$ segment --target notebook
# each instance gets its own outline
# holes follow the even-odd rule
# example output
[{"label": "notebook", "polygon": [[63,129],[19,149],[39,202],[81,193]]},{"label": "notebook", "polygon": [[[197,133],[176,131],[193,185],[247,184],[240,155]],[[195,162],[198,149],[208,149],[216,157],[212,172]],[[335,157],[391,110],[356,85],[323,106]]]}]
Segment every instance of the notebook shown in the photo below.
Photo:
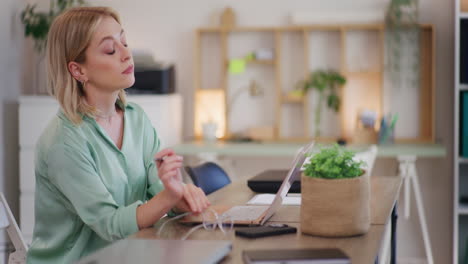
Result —
[{"label": "notebook", "polygon": [[232,242],[224,240],[163,240],[141,239],[125,239],[114,243],[109,246],[98,251],[91,255],[81,259],[77,264],[116,264],[139,263],[163,263],[180,264],[184,263],[205,264],[217,263],[222,260],[225,256],[229,254],[232,248]]},{"label": "notebook", "polygon": [[304,264],[308,263],[313,264],[348,264],[352,263],[345,253],[338,249],[330,248],[328,249],[281,249],[259,250],[250,250],[244,251],[242,256],[245,264],[280,264],[294,264],[292,263]]},{"label": "notebook", "polygon": [[[263,225],[278,209],[282,204],[282,202],[285,198],[291,186],[296,179],[300,177],[301,172],[300,170],[306,158],[306,154],[311,151],[314,143],[312,142],[302,147],[301,147],[294,158],[292,165],[282,183],[281,186],[277,192],[273,201],[270,206],[254,205],[245,205],[235,206],[217,205],[211,206],[210,209],[214,210],[221,216],[227,216],[237,225]],[[181,222],[188,223],[200,223],[204,221],[201,215],[195,216],[196,215],[191,215],[184,218]]]}]

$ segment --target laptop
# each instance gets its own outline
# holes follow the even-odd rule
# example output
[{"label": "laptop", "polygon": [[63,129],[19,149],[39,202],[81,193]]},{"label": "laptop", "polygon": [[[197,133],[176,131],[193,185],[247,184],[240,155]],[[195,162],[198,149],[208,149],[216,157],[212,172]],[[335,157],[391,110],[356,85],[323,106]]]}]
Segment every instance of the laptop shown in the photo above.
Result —
[{"label": "laptop", "polygon": [[[219,216],[226,216],[230,218],[235,225],[263,225],[278,209],[282,204],[283,199],[285,198],[294,181],[300,177],[301,172],[301,168],[306,158],[306,154],[311,151],[314,144],[314,142],[312,142],[302,147],[301,147],[295,156],[292,165],[282,183],[280,188],[279,188],[271,205],[244,205],[236,206],[214,205],[209,208],[216,211]],[[203,222],[202,215],[189,215],[182,219],[181,222],[186,223],[199,223]]]},{"label": "laptop", "polygon": [[[285,176],[287,176],[288,170],[281,169],[277,170],[267,170],[260,173],[254,176],[247,181],[248,187],[253,191],[259,193],[270,193],[275,194],[280,189],[281,185],[284,180]],[[300,193],[301,191],[300,176],[292,184],[289,193]]]},{"label": "laptop", "polygon": [[139,263],[160,263],[183,264],[187,263],[202,264],[210,264],[220,262],[225,256],[229,254],[232,248],[232,242],[225,240],[164,240],[142,239],[125,239],[116,242],[88,256],[81,259],[77,264],[116,264]]}]

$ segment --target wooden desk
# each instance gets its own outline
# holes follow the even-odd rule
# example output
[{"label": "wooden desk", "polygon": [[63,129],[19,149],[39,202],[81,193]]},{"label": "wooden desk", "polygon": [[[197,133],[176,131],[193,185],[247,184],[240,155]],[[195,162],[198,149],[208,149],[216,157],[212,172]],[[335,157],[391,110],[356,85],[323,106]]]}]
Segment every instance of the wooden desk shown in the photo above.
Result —
[{"label": "wooden desk", "polygon": [[[385,226],[388,221],[399,192],[402,181],[400,177],[381,177],[373,176],[371,180],[371,210],[372,214],[370,231],[365,235],[346,238],[325,238],[307,235],[303,235],[300,230],[299,206],[284,206],[267,222],[282,222],[298,227],[298,234],[285,235],[254,239],[255,240],[237,237],[232,233],[225,236],[220,230],[208,231],[201,229],[192,234],[188,239],[202,239],[231,240],[233,244],[233,250],[222,263],[242,263],[242,251],[246,249],[302,248],[323,248],[336,247],[341,249],[350,256],[353,264],[374,263],[380,249],[385,230]],[[235,205],[244,204],[256,194],[249,189],[245,181],[240,180],[208,196],[212,204],[226,204]],[[165,220],[164,218],[152,228],[141,230],[131,238],[154,239],[179,239],[191,228],[177,223],[169,223],[165,228],[161,237],[157,237],[156,233],[158,228]]]},{"label": "wooden desk", "polygon": [[[410,215],[410,204],[411,190],[413,190],[416,203],[417,212],[419,216],[418,220],[420,224],[421,232],[428,264],[433,264],[433,257],[426,217],[423,200],[423,194],[421,190],[417,173],[416,164],[417,159],[424,158],[442,158],[446,156],[446,151],[444,146],[439,144],[425,144],[407,143],[409,144],[395,143],[397,144],[379,145],[377,156],[379,158],[397,158],[399,173],[403,180],[405,196],[404,205],[404,218],[408,219]],[[221,141],[213,143],[206,143],[199,141],[181,143],[173,148],[178,154],[192,156],[197,156],[202,159],[216,160],[220,156],[234,157],[238,156],[261,157],[272,157],[287,156],[292,157],[303,143],[281,143],[275,142],[253,143],[251,142],[247,143],[225,142]],[[351,145],[345,147],[351,150],[359,151],[367,147],[366,145]]]}]

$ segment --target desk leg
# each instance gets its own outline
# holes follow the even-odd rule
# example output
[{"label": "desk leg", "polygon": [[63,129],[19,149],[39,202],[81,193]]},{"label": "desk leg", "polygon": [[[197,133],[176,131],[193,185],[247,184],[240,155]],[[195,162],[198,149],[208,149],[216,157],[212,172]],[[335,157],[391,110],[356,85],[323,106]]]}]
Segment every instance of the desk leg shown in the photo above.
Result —
[{"label": "desk leg", "polygon": [[397,207],[397,203],[395,203],[395,205],[392,211],[391,222],[391,251],[390,264],[396,264],[396,238],[397,222],[398,218]]},{"label": "desk leg", "polygon": [[433,257],[430,242],[429,234],[426,222],[426,219],[423,202],[415,164],[416,156],[398,156],[399,165],[400,171],[400,175],[403,179],[403,184],[405,184],[405,218],[409,217],[409,198],[410,186],[413,189],[416,202],[416,207],[418,212],[421,228],[426,255],[428,264],[433,264]]}]

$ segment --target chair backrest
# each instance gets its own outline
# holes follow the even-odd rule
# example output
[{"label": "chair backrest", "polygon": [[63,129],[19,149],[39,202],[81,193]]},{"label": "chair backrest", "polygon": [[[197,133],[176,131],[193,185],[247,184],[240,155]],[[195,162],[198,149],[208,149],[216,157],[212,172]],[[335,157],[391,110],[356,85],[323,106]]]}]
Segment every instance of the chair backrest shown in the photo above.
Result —
[{"label": "chair backrest", "polygon": [[23,237],[14,217],[3,194],[0,191],[0,228],[6,230],[15,248],[15,252],[10,253],[9,262],[10,264],[15,263],[26,263],[26,253],[28,248]]},{"label": "chair backrest", "polygon": [[230,178],[224,170],[219,166],[215,163],[211,162],[206,162],[200,165],[191,167],[192,166],[185,166],[185,170],[192,180],[194,184],[202,189],[207,195],[223,187],[231,182]]}]

